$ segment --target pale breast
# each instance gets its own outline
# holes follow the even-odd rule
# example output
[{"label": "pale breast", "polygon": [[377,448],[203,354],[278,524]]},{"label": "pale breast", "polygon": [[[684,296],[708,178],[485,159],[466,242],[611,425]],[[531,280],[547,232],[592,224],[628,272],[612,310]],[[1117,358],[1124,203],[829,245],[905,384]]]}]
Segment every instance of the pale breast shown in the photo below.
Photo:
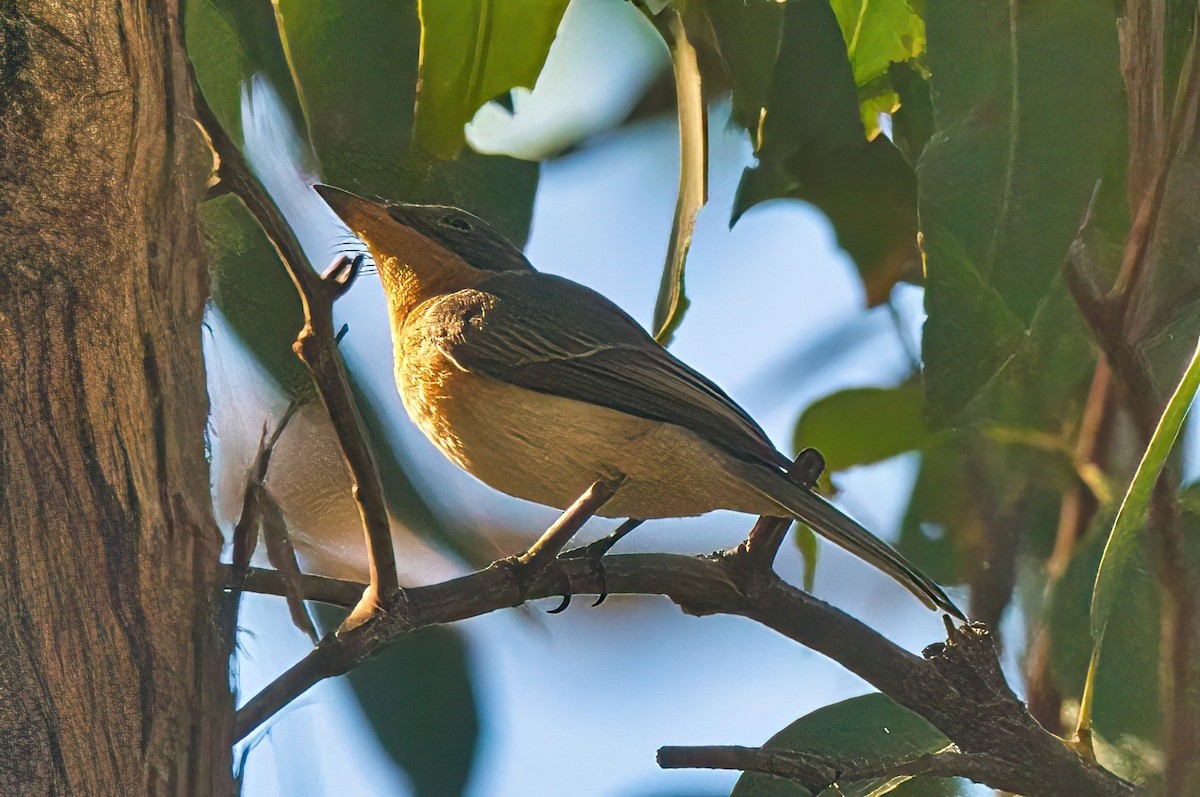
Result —
[{"label": "pale breast", "polygon": [[625,477],[620,490],[600,512],[604,516],[645,518],[691,516],[722,508],[754,513],[780,513],[776,506],[729,472],[727,455],[681,427],[640,418],[600,406],[527,390],[463,371],[431,342],[415,338],[398,345],[396,377],[403,402],[414,422],[446,456],[490,486],[511,495],[561,509],[570,505],[595,479]]}]

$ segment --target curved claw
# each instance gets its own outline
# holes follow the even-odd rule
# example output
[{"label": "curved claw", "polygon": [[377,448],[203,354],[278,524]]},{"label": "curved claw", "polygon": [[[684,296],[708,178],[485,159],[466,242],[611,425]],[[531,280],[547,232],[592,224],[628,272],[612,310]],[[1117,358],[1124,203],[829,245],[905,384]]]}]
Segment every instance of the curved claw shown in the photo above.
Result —
[{"label": "curved claw", "polygon": [[596,607],[602,604],[608,596],[606,577],[606,568],[603,559],[605,549],[598,552],[591,552],[585,557],[590,569],[592,569],[597,579],[600,583],[600,588],[598,596],[591,607]]},{"label": "curved claw", "polygon": [[601,585],[600,593],[592,606],[597,607],[605,601],[608,595],[606,583],[606,572],[603,562],[603,558],[615,544],[645,521],[631,518],[622,523],[612,534],[583,547],[567,552],[564,556],[568,558],[584,558],[594,570]]},{"label": "curved claw", "polygon": [[562,594],[562,599],[560,605],[553,609],[547,611],[548,614],[558,614],[564,612],[569,606],[573,596],[569,593]]}]

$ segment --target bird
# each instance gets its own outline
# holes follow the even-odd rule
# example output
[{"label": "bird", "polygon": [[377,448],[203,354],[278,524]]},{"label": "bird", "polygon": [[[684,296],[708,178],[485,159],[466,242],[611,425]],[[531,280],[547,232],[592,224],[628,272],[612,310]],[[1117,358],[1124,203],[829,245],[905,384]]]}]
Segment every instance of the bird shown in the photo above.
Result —
[{"label": "bird", "polygon": [[516,497],[563,510],[601,479],[620,486],[598,512],[601,516],[637,519],[698,516],[719,509],[797,520],[891,576],[927,606],[966,619],[941,588],[896,551],[812,490],[788,478],[789,459],[778,451],[755,420],[714,383],[666,350],[632,317],[600,293],[569,279],[536,270],[522,252],[483,220],[457,207],[382,202],[320,183],[314,189],[369,251],[382,283],[389,310],[397,388],[410,419],[447,458],[489,486]]}]

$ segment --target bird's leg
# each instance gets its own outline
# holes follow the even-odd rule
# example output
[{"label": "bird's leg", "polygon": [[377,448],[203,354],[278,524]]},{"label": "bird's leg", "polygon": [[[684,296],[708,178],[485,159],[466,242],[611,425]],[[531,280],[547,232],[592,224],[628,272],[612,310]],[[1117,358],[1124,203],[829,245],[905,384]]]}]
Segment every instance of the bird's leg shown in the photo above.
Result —
[{"label": "bird's leg", "polygon": [[580,558],[585,557],[598,559],[604,556],[624,537],[646,521],[642,519],[631,518],[626,520],[611,533],[602,538],[587,545],[572,550],[563,555],[566,558]]},{"label": "bird's leg", "polygon": [[[593,483],[543,534],[525,553],[503,560],[499,564],[514,574],[520,585],[522,593],[551,565],[565,546],[574,535],[616,492],[623,480],[611,481],[601,479]],[[563,611],[570,602],[569,583],[563,591],[563,602],[553,613]]]},{"label": "bird's leg", "polygon": [[[605,555],[624,537],[645,522],[644,519],[630,518],[623,522],[618,528],[608,535],[590,544],[575,549],[564,554],[564,558],[582,558],[591,564],[601,584],[600,594],[592,606],[599,606],[607,598],[607,591],[605,583],[605,571],[602,560]],[[555,611],[560,611],[566,608],[564,604]]]}]

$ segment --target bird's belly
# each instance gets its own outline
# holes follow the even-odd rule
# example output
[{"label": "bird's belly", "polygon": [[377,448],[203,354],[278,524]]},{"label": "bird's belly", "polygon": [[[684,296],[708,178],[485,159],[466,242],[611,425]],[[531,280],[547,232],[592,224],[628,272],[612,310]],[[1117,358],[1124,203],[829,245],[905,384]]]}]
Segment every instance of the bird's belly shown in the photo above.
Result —
[{"label": "bird's belly", "polygon": [[561,509],[571,505],[595,480],[624,478],[616,494],[600,511],[603,516],[648,518],[692,516],[723,508],[758,514],[779,514],[779,508],[733,475],[723,463],[728,456],[681,427],[645,419],[595,405],[532,391],[461,371],[451,363],[406,363],[397,368],[397,380],[406,410],[422,431],[446,456],[485,483],[507,494]]}]

